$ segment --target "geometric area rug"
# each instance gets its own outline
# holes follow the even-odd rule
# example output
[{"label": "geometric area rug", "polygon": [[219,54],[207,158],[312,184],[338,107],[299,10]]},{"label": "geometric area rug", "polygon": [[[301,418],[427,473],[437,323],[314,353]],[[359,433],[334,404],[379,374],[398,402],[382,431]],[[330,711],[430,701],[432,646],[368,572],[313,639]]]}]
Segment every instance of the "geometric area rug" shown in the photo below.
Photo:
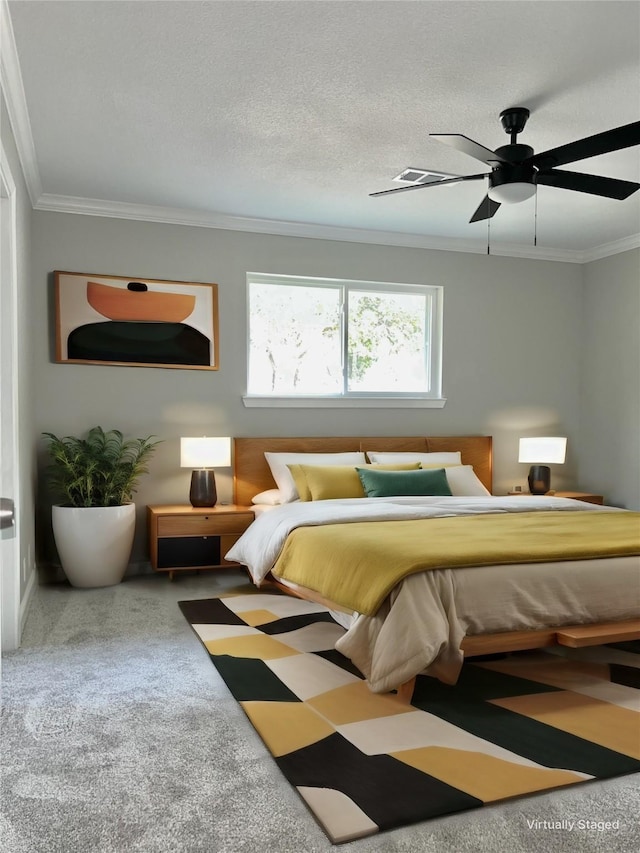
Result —
[{"label": "geometric area rug", "polygon": [[540,791],[640,771],[640,642],[632,642],[572,651],[571,657],[546,651],[520,653],[496,659],[466,661],[456,686],[446,685],[431,677],[419,675],[411,704],[402,704],[394,694],[373,694],[355,666],[333,648],[343,630],[324,607],[281,594],[254,592],[178,603],[234,697],[238,701],[287,780],[295,787],[332,843],[342,843],[374,833]]}]

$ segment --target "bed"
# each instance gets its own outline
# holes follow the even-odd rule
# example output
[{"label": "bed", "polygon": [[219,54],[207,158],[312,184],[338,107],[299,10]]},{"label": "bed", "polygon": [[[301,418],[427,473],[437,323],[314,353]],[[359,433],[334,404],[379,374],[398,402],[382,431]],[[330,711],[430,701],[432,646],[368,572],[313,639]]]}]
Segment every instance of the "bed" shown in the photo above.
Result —
[{"label": "bed", "polygon": [[[275,584],[288,593],[329,607],[347,631],[336,647],[359,667],[374,692],[396,690],[403,701],[409,700],[417,673],[426,672],[452,684],[456,680],[464,656],[516,651],[555,645],[574,647],[640,638],[640,515],[563,498],[526,496],[492,497],[492,439],[488,436],[418,437],[235,438],[234,501],[245,506],[256,500],[257,520],[226,556],[247,566],[255,585]],[[284,504],[272,505],[273,494],[283,495],[273,454],[313,454],[314,464],[323,453],[328,468],[370,468],[369,462],[421,458],[421,467],[448,472],[449,482],[472,470],[475,487],[445,496],[332,497],[331,489],[319,500],[286,499]],[[468,530],[472,537],[465,546],[475,552],[477,532],[492,544],[486,556],[476,560],[463,553]],[[403,559],[411,569],[395,581],[392,573],[371,596],[373,569],[383,575],[388,566],[404,572]],[[433,556],[440,535],[446,554]],[[556,551],[546,551],[546,542],[556,538]],[[325,468],[319,466],[313,477],[319,482]],[[375,472],[366,476],[389,483]],[[601,540],[588,541],[592,530]]]}]

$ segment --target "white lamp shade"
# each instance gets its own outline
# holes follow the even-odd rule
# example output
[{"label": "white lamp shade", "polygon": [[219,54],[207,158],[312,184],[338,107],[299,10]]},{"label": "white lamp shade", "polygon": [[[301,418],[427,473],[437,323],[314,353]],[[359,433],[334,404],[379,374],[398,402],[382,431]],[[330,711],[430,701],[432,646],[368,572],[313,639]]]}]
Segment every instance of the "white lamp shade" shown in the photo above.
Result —
[{"label": "white lamp shade", "polygon": [[545,464],[552,463],[561,464],[565,462],[567,437],[529,437],[527,438],[521,438],[519,442],[519,456],[518,461],[522,463],[537,464]]},{"label": "white lamp shade", "polygon": [[183,437],[180,439],[181,445],[181,467],[196,469],[220,467],[229,467],[231,463],[231,439],[227,437]]},{"label": "white lamp shade", "polygon": [[488,191],[489,198],[499,203],[508,204],[513,204],[522,202],[532,197],[535,193],[536,188],[534,184],[525,182],[513,182],[490,187]]}]

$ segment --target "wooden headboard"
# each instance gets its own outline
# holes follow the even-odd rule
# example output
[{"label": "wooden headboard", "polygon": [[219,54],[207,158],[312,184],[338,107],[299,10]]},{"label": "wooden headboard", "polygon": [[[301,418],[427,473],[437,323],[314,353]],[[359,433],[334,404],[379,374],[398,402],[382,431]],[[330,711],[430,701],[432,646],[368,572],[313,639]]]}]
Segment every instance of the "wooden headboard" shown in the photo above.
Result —
[{"label": "wooden headboard", "polygon": [[461,451],[463,464],[472,465],[477,476],[488,490],[492,492],[492,436],[401,437],[238,437],[234,439],[234,503],[249,506],[253,497],[262,491],[276,487],[264,455],[265,452],[288,452],[325,453],[355,451],[402,452],[430,452]]}]

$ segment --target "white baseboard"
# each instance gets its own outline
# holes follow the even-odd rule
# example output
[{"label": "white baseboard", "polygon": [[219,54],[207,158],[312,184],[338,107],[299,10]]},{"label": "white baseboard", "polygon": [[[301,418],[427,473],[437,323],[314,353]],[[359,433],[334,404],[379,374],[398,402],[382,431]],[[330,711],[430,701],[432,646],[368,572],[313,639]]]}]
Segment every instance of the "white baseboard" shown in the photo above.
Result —
[{"label": "white baseboard", "polygon": [[30,575],[23,595],[20,603],[19,614],[19,640],[21,640],[27,617],[29,608],[36,588],[37,569],[34,567]]}]

